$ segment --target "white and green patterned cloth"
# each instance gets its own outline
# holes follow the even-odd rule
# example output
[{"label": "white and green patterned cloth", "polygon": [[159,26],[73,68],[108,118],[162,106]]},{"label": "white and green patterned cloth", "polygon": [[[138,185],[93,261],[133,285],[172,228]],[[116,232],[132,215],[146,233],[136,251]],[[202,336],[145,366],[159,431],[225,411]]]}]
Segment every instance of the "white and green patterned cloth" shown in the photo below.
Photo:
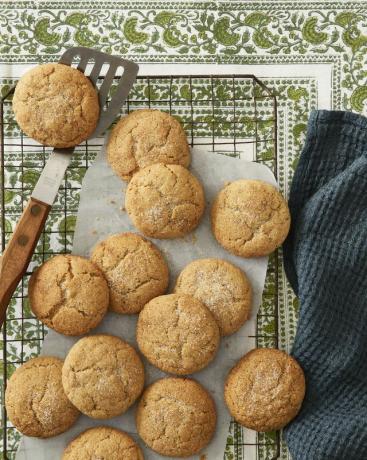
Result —
[{"label": "white and green patterned cloth", "polygon": [[[172,73],[180,73],[181,66],[192,69],[192,73],[216,73],[216,64],[229,65],[237,73],[254,73],[276,92],[278,99],[278,142],[276,159],[274,146],[256,151],[253,160],[264,162],[276,170],[282,191],[287,194],[303,141],[310,109],[319,107],[366,112],[367,90],[367,2],[258,1],[199,1],[195,2],[175,1],[70,1],[20,1],[0,2],[0,82],[3,95],[30,64],[56,60],[66,48],[78,45],[98,48],[105,52],[122,55],[141,63],[141,72],[160,73],[161,64],[171,65]],[[274,331],[278,329],[279,347],[289,351],[295,333],[298,305],[282,269],[281,253],[271,259],[258,324],[259,346],[274,346]],[[88,164],[98,150],[97,143],[89,146],[88,155],[76,159],[66,175],[65,190],[61,191],[47,225],[48,232],[42,237],[39,247],[47,255],[71,249],[80,184]],[[29,154],[22,156],[17,148],[12,148],[12,139],[19,139],[19,130],[13,123],[4,126],[7,139],[5,162],[5,228],[8,233],[13,229],[22,209],[22,203],[35,183],[42,167],[41,155],[30,148]],[[12,301],[9,311],[5,337],[3,368],[9,377],[19,363],[38,353],[43,333],[41,325],[31,316],[26,295],[26,278]],[[241,430],[233,424],[225,459],[246,459],[246,450],[242,445]],[[276,450],[276,434],[259,435],[258,459],[272,459]],[[5,435],[9,459],[13,458],[19,436],[11,427]],[[281,459],[289,458],[283,441],[280,447]],[[42,254],[36,254],[32,263],[37,266],[42,260]],[[9,122],[11,117],[8,105],[5,122]],[[147,63],[155,63],[157,70],[146,67]],[[60,213],[67,199],[67,212]],[[278,309],[279,321],[271,314]]]}]

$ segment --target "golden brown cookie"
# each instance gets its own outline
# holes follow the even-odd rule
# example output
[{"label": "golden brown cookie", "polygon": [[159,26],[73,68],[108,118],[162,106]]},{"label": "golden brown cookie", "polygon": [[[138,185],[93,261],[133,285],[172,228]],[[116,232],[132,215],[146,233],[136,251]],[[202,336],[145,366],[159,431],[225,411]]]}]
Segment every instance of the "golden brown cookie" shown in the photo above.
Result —
[{"label": "golden brown cookie", "polygon": [[134,225],[145,235],[155,238],[174,238],[182,236],[196,228],[204,211],[205,205],[204,191],[198,179],[185,168],[179,165],[155,164],[142,169],[135,174],[129,183],[125,197],[125,208]]},{"label": "golden brown cookie", "polygon": [[145,390],[139,402],[136,415],[136,421],[138,434],[151,449],[164,456],[183,457],[194,455],[208,445],[214,434],[216,425],[216,408],[213,400],[207,391],[195,380],[171,377],[156,381]]},{"label": "golden brown cookie", "polygon": [[296,416],[300,409],[305,393],[305,379],[303,371],[295,359],[280,350],[275,349],[259,348],[251,351],[241,358],[230,372],[226,380],[224,394],[226,403],[231,414],[237,422],[250,429],[258,431],[268,431],[280,429],[286,425]]},{"label": "golden brown cookie", "polygon": [[76,421],[80,414],[66,396],[62,385],[61,376],[63,361],[57,358],[48,356],[43,356],[31,359],[16,370],[12,375],[7,385],[5,397],[5,403],[8,417],[14,426],[22,433],[28,436],[44,438],[55,436],[68,430]]},{"label": "golden brown cookie", "polygon": [[134,348],[124,341],[117,337],[109,335],[94,335],[82,338],[71,348],[65,360],[62,371],[62,381],[65,392],[72,403],[83,413],[93,418],[102,419],[112,418],[123,413],[132,405],[142,392],[144,384],[144,368],[141,360]]},{"label": "golden brown cookie", "polygon": [[143,460],[144,456],[140,448],[129,435],[124,432],[111,427],[103,426],[99,426],[87,430],[77,436],[66,448],[62,456],[62,460],[91,460],[95,459],[116,460]]},{"label": "golden brown cookie", "polygon": [[251,286],[244,272],[232,264],[222,259],[208,259],[197,259],[187,265],[178,277],[175,288],[175,292],[180,293],[185,293],[193,296],[202,302],[211,312],[215,318],[220,328],[221,336],[229,335],[237,331],[249,317],[252,300],[252,291]]},{"label": "golden brown cookie", "polygon": [[112,168],[118,176],[125,180],[130,180],[134,173],[142,168],[156,163],[171,164],[179,164],[187,168],[190,163],[190,152],[185,133],[182,127],[178,121],[167,113],[157,110],[145,109],[143,110],[136,110],[120,120],[113,129],[110,136],[107,147],[107,158]]},{"label": "golden brown cookie", "polygon": [[13,108],[16,120],[26,135],[45,145],[61,148],[75,146],[88,138],[96,128],[99,116],[99,105],[97,92],[90,80],[81,72],[76,69],[66,65],[55,63],[49,63],[40,65],[26,72],[16,86],[13,99]]},{"label": "golden brown cookie", "polygon": [[257,180],[237,180],[224,187],[217,196],[212,207],[212,230],[219,243],[226,249],[236,255],[244,257],[256,257],[268,255],[281,245],[289,232],[290,224],[290,214],[286,201],[275,187],[265,182]]},{"label": "golden brown cookie", "polygon": [[110,290],[110,309],[118,313],[131,314],[138,313],[148,301],[157,296],[165,293],[168,286],[169,278],[168,267],[161,253],[154,244],[137,234],[133,233],[122,233],[111,236],[96,245],[93,251],[91,258],[103,272],[108,282]]},{"label": "golden brown cookie", "polygon": [[166,372],[182,375],[189,374],[196,372],[207,366],[213,359],[218,349],[220,340],[219,328],[212,314],[200,301],[191,296],[183,294],[169,294],[152,299],[143,309],[140,313],[137,325],[136,335],[139,348],[146,358],[155,366]]},{"label": "golden brown cookie", "polygon": [[94,263],[82,257],[71,255],[58,255],[48,260],[32,273],[29,284],[29,297],[31,309],[37,318],[49,327],[62,334],[75,336],[87,333],[101,322],[108,308],[109,298],[109,291],[107,282],[103,274]]}]

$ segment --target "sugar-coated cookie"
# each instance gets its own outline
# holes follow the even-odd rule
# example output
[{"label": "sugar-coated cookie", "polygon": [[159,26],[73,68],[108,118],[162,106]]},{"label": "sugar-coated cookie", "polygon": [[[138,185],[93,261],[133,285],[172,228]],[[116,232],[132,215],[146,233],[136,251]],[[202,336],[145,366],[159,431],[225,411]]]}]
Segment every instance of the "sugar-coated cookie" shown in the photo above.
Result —
[{"label": "sugar-coated cookie", "polygon": [[92,253],[91,258],[102,271],[106,277],[110,290],[110,309],[116,313],[127,314],[138,313],[149,300],[164,293],[168,287],[169,277],[168,267],[159,249],[148,240],[137,234],[128,232],[111,236],[97,244]]},{"label": "sugar-coated cookie", "polygon": [[116,174],[125,180],[130,180],[134,173],[145,167],[155,163],[172,164],[179,164],[187,168],[190,162],[190,151],[184,130],[178,121],[168,113],[157,110],[149,109],[142,110],[137,110],[124,117],[116,124],[111,133],[107,147],[107,157],[110,164]]},{"label": "sugar-coated cookie", "polygon": [[295,359],[284,352],[277,349],[259,348],[251,351],[241,358],[230,372],[226,380],[224,393],[225,401],[230,412],[237,422],[250,429],[258,431],[269,431],[281,429],[295,417],[300,409],[305,393],[305,377],[302,369]]},{"label": "sugar-coated cookie", "polygon": [[128,185],[125,197],[125,208],[134,225],[145,235],[155,238],[174,238],[182,236],[196,228],[204,211],[205,205],[204,191],[198,179],[185,168],[179,165],[155,164],[142,169],[135,174]]},{"label": "sugar-coated cookie", "polygon": [[45,145],[61,148],[73,147],[85,140],[92,134],[97,125],[100,110],[97,92],[90,80],[80,71],[67,65],[55,63],[49,63],[37,66],[25,73],[16,86],[13,99],[13,108],[16,120],[26,135]]},{"label": "sugar-coated cookie", "polygon": [[8,382],[5,397],[5,403],[8,417],[14,426],[22,433],[27,436],[45,438],[55,436],[68,430],[76,421],[80,414],[79,412],[68,399],[63,389],[62,382],[62,370],[63,360],[48,355],[31,359],[17,369],[12,375]]},{"label": "sugar-coated cookie", "polygon": [[65,392],[70,401],[84,414],[97,419],[107,419],[121,414],[127,410],[141,394],[144,384],[144,369],[140,358],[134,348],[124,341],[115,336],[101,334],[88,336],[81,339],[72,347],[66,357],[62,370],[62,381]]},{"label": "sugar-coated cookie", "polygon": [[101,270],[91,261],[83,257],[71,255],[58,255],[48,260],[32,273],[29,284],[29,297],[31,309],[37,318],[49,327],[62,334],[75,336],[87,333],[101,322],[108,308],[109,300],[109,290],[107,282]]},{"label": "sugar-coated cookie", "polygon": [[176,378],[165,378],[155,382],[145,390],[139,402],[136,416],[137,432],[149,448],[162,455],[172,457],[186,457],[196,454],[208,445],[214,434],[216,426],[216,408],[213,400],[207,391],[198,383],[192,379]]},{"label": "sugar-coated cookie", "polygon": [[95,459],[116,460],[143,460],[144,456],[140,448],[130,436],[124,432],[114,428],[105,426],[99,426],[87,430],[78,435],[66,448],[63,453],[62,460],[91,460]]},{"label": "sugar-coated cookie", "polygon": [[152,364],[166,372],[181,375],[190,374],[198,371],[207,366],[214,357],[218,349],[220,338],[219,328],[211,312],[198,300],[191,296],[183,294],[171,294],[153,298],[143,309],[140,313],[137,325],[136,335],[139,349]]},{"label": "sugar-coated cookie", "polygon": [[259,180],[237,180],[224,187],[217,196],[213,204],[211,214],[213,233],[220,244],[233,254],[244,257],[258,257],[268,255],[281,245],[288,234],[290,226],[290,213],[286,202],[280,193],[274,186]]},{"label": "sugar-coated cookie", "polygon": [[252,288],[244,272],[240,269],[227,261],[220,259],[209,258],[196,260],[187,265],[178,277],[175,288],[175,292],[189,294],[200,300],[212,313],[218,324],[222,335],[229,335],[237,331],[245,322],[249,318],[252,300]]}]

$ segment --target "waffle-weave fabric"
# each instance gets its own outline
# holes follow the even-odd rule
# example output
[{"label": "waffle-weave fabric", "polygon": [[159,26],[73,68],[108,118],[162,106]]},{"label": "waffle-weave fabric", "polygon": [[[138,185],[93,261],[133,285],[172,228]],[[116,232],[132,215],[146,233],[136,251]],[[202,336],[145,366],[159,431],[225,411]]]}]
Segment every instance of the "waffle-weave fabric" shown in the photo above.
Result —
[{"label": "waffle-weave fabric", "polygon": [[301,412],[286,430],[285,437],[294,460],[365,460],[367,456],[367,365],[367,135],[367,118],[348,112],[326,111],[313,111],[310,117],[306,142],[292,184],[289,203],[293,222],[291,232],[284,248],[286,273],[300,301],[300,317],[292,354],[299,361],[305,372],[307,387],[306,396]]}]

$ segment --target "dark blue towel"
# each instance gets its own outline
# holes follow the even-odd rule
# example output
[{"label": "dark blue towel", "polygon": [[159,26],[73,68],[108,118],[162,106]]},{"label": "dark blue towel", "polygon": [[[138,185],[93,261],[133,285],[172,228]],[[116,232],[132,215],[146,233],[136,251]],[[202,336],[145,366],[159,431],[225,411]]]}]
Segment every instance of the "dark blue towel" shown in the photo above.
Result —
[{"label": "dark blue towel", "polygon": [[300,315],[296,337],[292,353],[305,371],[307,386],[306,396],[300,414],[285,430],[285,437],[294,460],[367,460],[367,118],[352,113],[342,112],[317,111],[311,114],[306,141],[292,184],[289,202],[292,218],[291,232],[284,246],[286,273],[300,301]]}]

